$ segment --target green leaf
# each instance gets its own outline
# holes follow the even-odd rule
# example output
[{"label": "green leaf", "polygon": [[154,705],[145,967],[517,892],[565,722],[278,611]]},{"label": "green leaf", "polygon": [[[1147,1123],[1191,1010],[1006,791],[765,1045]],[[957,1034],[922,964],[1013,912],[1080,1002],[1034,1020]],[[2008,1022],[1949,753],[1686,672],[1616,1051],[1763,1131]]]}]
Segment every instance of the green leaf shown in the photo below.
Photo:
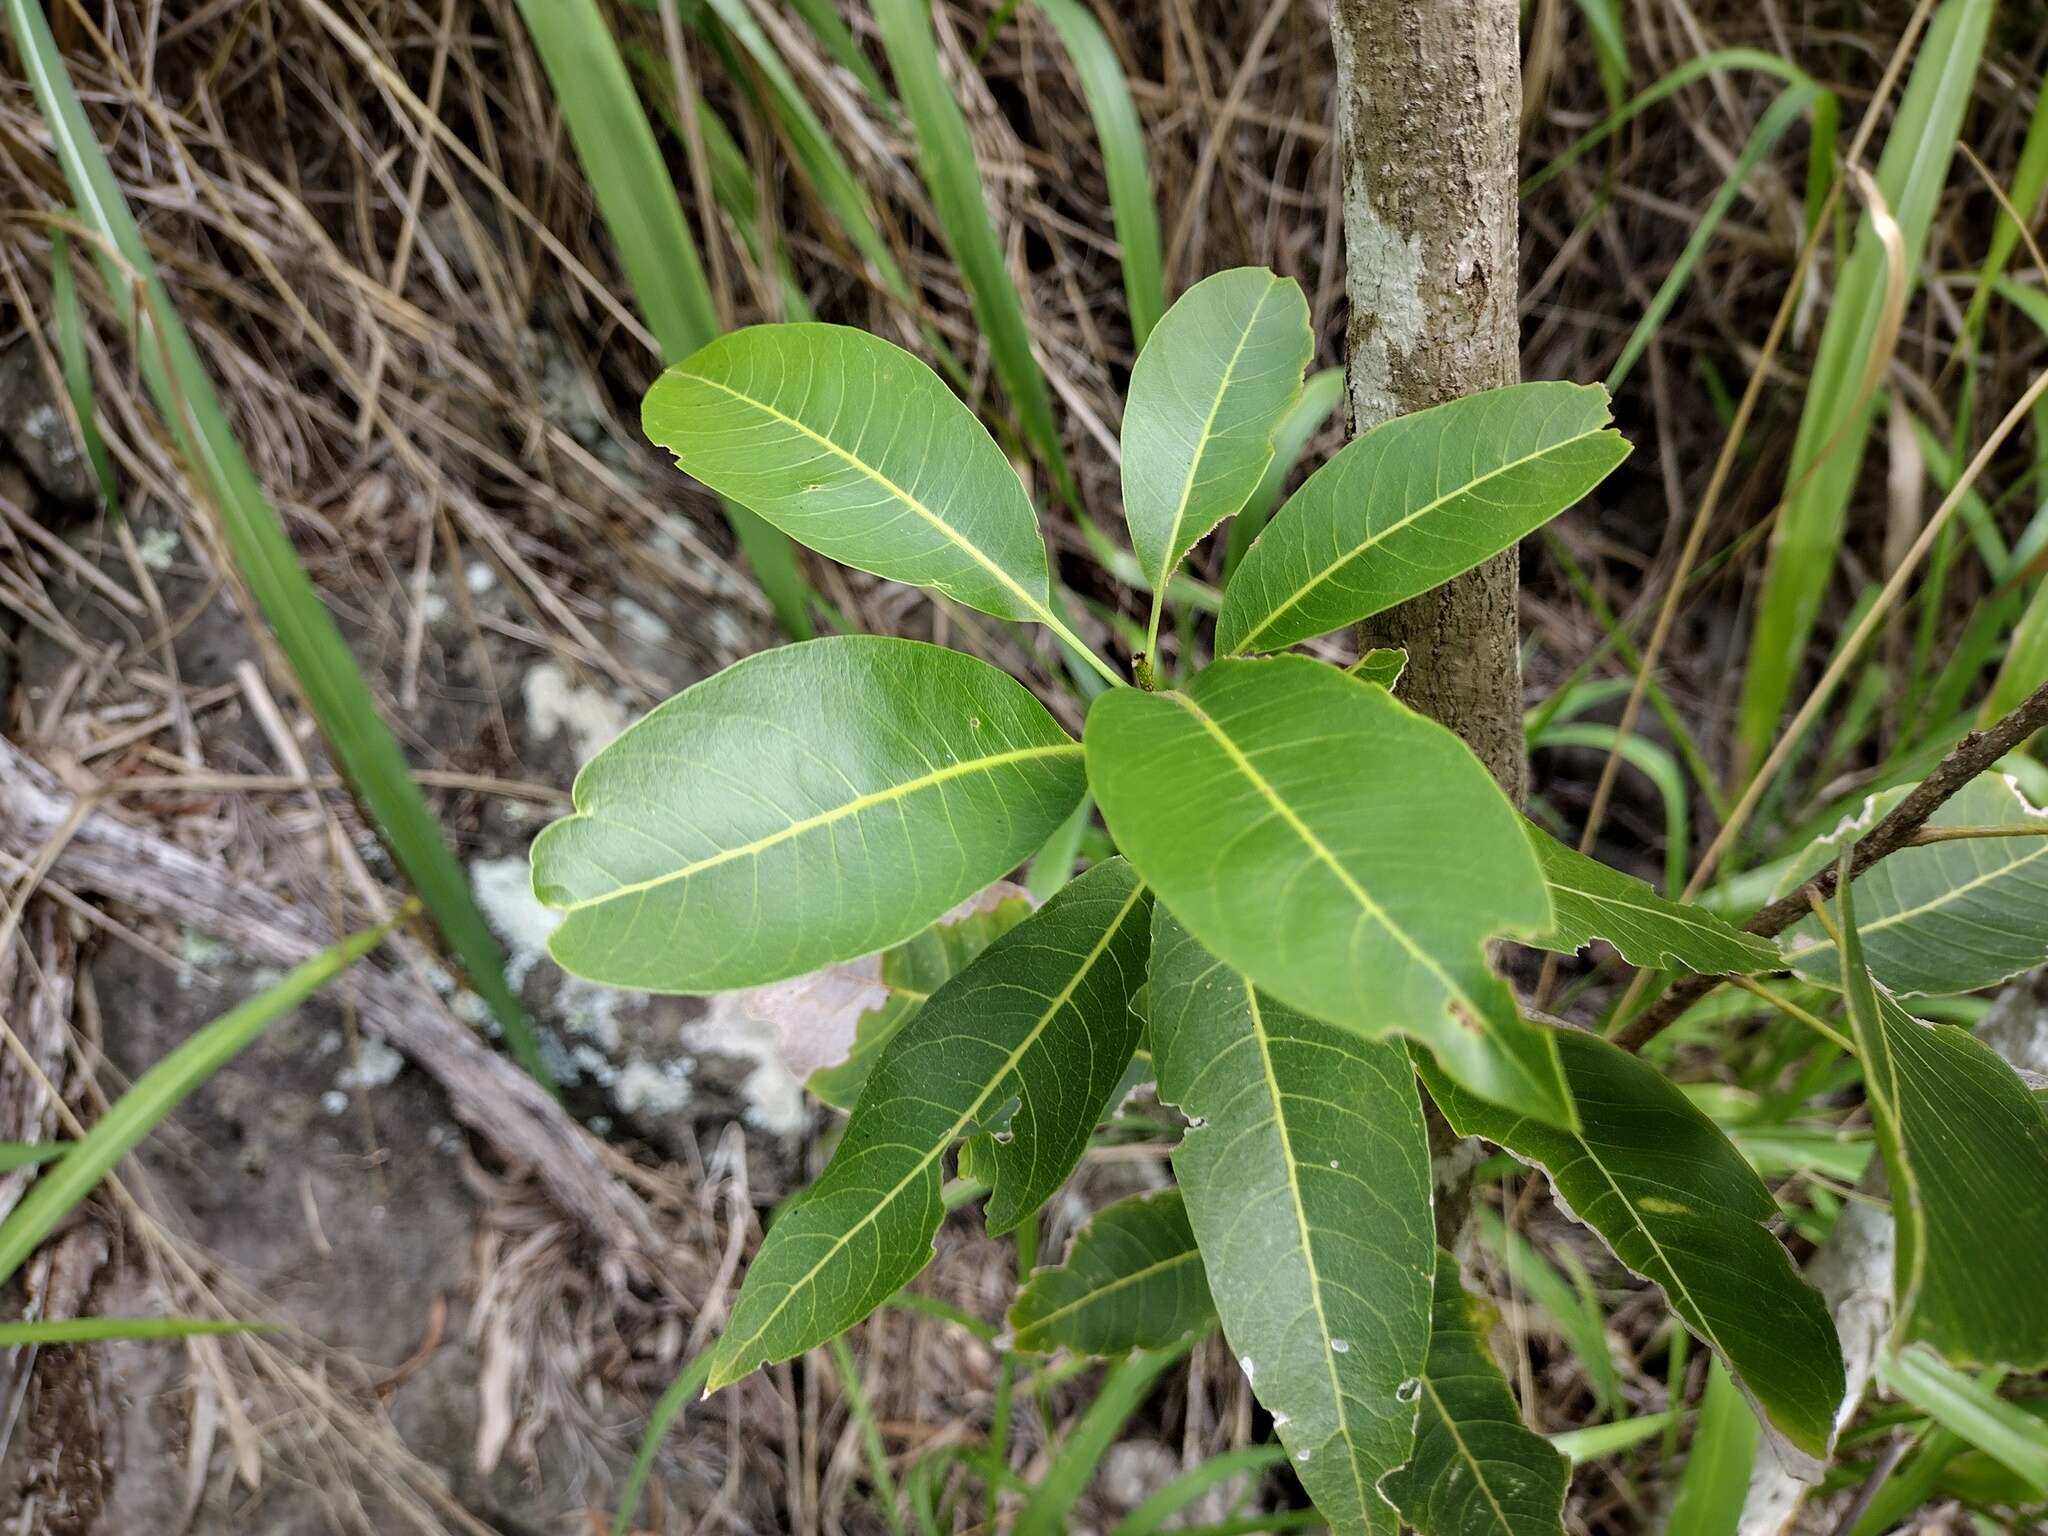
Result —
[{"label": "green leaf", "polygon": [[1544,381],[1492,390],[1386,422],[1354,440],[1314,474],[1274,517],[1247,554],[1225,592],[1217,633],[1218,655],[1279,650],[1382,611],[1473,568],[1574,504],[1626,457],[1631,445],[1609,428],[1608,396],[1599,386]]},{"label": "green leaf", "polygon": [[1864,962],[1855,910],[1861,882],[1841,886],[1837,907],[1848,968],[1849,1016],[1891,1192],[1895,1228],[1894,1311],[1896,1340],[1925,1342],[1957,1364],[2010,1366],[2031,1371],[2048,1365],[2048,1111],[1998,1054],[1963,1028],[1921,1023],[1874,985]]},{"label": "green leaf", "polygon": [[[853,1107],[882,1048],[948,979],[969,965],[989,944],[1030,915],[1035,905],[1022,894],[1008,894],[959,915],[940,920],[905,942],[855,965],[872,966],[873,984],[883,989],[887,999],[855,1019],[852,1044],[846,1056],[836,1064],[811,1072],[804,1086],[824,1101],[847,1111]],[[983,897],[1018,888],[1001,882]]]},{"label": "green leaf", "polygon": [[1760,1434],[1759,1422],[1723,1365],[1715,1360],[1709,1371],[1697,1422],[1665,1536],[1737,1536]]},{"label": "green leaf", "polygon": [[1085,740],[1092,788],[1115,840],[1175,915],[1212,951],[1289,1006],[1376,1039],[1394,1031],[1411,1034],[1439,1053],[1447,1071],[1478,1093],[1567,1122],[1571,1116],[1550,1037],[1521,1020],[1511,993],[1486,963],[1485,940],[1507,929],[1541,931],[1551,919],[1541,873],[1515,814],[1489,775],[1453,733],[1398,704],[1385,690],[1303,657],[1217,663],[1179,693],[1109,690],[1090,707]]},{"label": "green leaf", "polygon": [[1392,693],[1406,669],[1408,657],[1404,647],[1375,647],[1368,649],[1346,672],[1362,681],[1378,684]]},{"label": "green leaf", "polygon": [[775,1222],[749,1270],[714,1355],[709,1391],[817,1345],[862,1320],[925,1267],[943,1214],[941,1191],[945,1153],[962,1138],[994,1132],[977,1167],[995,1182],[987,1213],[990,1231],[1005,1232],[1038,1208],[1075,1167],[1136,1046],[1139,1026],[1129,1001],[1144,978],[1150,924],[1149,899],[1128,862],[1114,858],[1080,876],[946,984],[883,1051],[823,1177]]},{"label": "green leaf", "polygon": [[1216,273],[1193,286],[1174,303],[1147,342],[1133,369],[1122,429],[1122,485],[1125,515],[1138,565],[1153,589],[1153,633],[1169,577],[1189,550],[1222,519],[1238,511],[1257,488],[1274,452],[1274,433],[1301,393],[1303,373],[1313,349],[1307,304],[1299,285],[1262,268],[1244,267]]},{"label": "green leaf", "polygon": [[1720,1131],[1653,1067],[1590,1034],[1561,1028],[1554,1031],[1583,1127],[1574,1134],[1480,1100],[1450,1083],[1429,1062],[1418,1063],[1431,1093],[1458,1134],[1481,1136],[1548,1170],[1556,1194],[1635,1273],[1657,1284],[1683,1322],[1726,1362],[1775,1430],[1789,1464],[1815,1470],[1828,1451],[1836,1408],[1844,1395],[1844,1374],[1835,1328],[1821,1297],[1800,1278],[1784,1248],[1760,1225],[1778,1213],[1769,1190]]},{"label": "green leaf", "polygon": [[1496,1319],[1491,1304],[1465,1291],[1455,1256],[1442,1251],[1437,1255],[1431,1336],[1420,1386],[1416,1444],[1408,1463],[1384,1479],[1381,1486],[1408,1524],[1429,1536],[1524,1536],[1562,1532],[1561,1510],[1569,1471],[1566,1458],[1526,1426],[1485,1340]]},{"label": "green leaf", "polygon": [[664,373],[649,390],[643,406],[643,429],[651,441],[672,451],[680,468],[824,555],[885,578],[932,588],[995,617],[1049,621],[1047,558],[1034,511],[1013,469],[984,427],[927,366],[897,346],[858,329],[816,323],[752,326],[719,338]]},{"label": "green leaf", "polygon": [[[1971,781],[1930,817],[1929,828],[1994,826],[2027,829],[2022,835],[1959,839],[1900,849],[1858,876],[1856,902],[1863,948],[1873,980],[1898,996],[1937,995],[1982,990],[2048,961],[2048,815],[2031,807],[2012,780],[1994,772]],[[1780,889],[1792,890],[1830,862],[1844,844],[1853,843],[1909,790],[1901,788],[1867,801],[1861,816],[1807,848]],[[1784,945],[1797,974],[1824,985],[1841,985],[1836,944],[1816,918],[1809,917],[1790,929]]]},{"label": "green leaf", "polygon": [[1211,954],[1161,906],[1156,910],[1151,973],[1151,1026],[1162,1100],[1180,1106],[1190,1126],[1173,1160],[1225,1335],[1291,1454],[1294,1470],[1335,1533],[1394,1533],[1398,1519],[1376,1485],[1410,1455],[1415,1417],[1414,1388],[1428,1349],[1430,1285],[1436,1257],[1427,1141],[1410,1066],[1397,1042],[1376,1043],[1293,1012]]},{"label": "green leaf", "polygon": [[0,1173],[6,1173],[56,1160],[69,1150],[69,1142],[34,1143],[0,1142]]},{"label": "green leaf", "polygon": [[64,1155],[50,1164],[0,1225],[0,1285],[10,1279],[44,1239],[146,1135],[200,1085],[254,1041],[269,1027],[382,943],[390,924],[349,936],[296,967],[272,985],[207,1024],[140,1075],[83,1137],[65,1146]]},{"label": "green leaf", "polygon": [[584,766],[573,787],[577,814],[549,826],[532,845],[535,895],[567,914],[549,946],[566,970],[609,984],[665,992],[707,992],[761,985],[902,942],[1016,866],[1064,820],[1084,790],[1081,752],[1024,686],[977,659],[925,643],[874,636],[839,636],[756,654],[679,694],[638,722]]},{"label": "green leaf", "polygon": [[1208,1326],[1216,1315],[1180,1190],[1127,1198],[1101,1211],[1076,1235],[1062,1264],[1037,1270],[1021,1289],[1008,1315],[1016,1349],[1035,1352],[1064,1348],[1095,1355],[1121,1354],[1134,1349],[1159,1349]]},{"label": "green leaf", "polygon": [[1953,1368],[1925,1347],[1912,1347],[1878,1361],[1878,1373],[1884,1385],[1954,1433],[2007,1466],[2032,1486],[2035,1500],[2048,1498],[2048,1423],[1998,1396],[1992,1387]]},{"label": "green leaf", "polygon": [[1705,975],[1760,973],[1783,968],[1785,961],[1771,940],[1742,932],[1702,907],[1662,898],[1647,884],[1573,850],[1530,822],[1523,827],[1543,869],[1556,920],[1549,932],[1527,941],[1534,947],[1574,954],[1596,938],[1607,940],[1630,964],[1658,969],[1682,969]]}]

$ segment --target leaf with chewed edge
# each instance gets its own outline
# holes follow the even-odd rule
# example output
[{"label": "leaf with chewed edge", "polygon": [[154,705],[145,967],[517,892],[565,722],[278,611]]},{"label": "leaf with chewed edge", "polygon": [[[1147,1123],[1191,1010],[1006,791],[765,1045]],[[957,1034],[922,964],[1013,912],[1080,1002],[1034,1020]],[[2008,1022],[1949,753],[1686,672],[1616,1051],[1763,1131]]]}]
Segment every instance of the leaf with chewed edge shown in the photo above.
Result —
[{"label": "leaf with chewed edge", "polygon": [[1062,1263],[1034,1271],[1008,1312],[1016,1349],[1043,1353],[1062,1347],[1097,1356],[1163,1348],[1212,1323],[1215,1315],[1200,1255],[1179,1189],[1124,1199],[1097,1213],[1074,1239]]},{"label": "leaf with chewed edge", "polygon": [[1844,1369],[1834,1323],[1820,1295],[1800,1277],[1784,1247],[1763,1227],[1778,1211],[1768,1188],[1720,1130],[1655,1068],[1594,1035],[1562,1027],[1554,1032],[1582,1124],[1575,1134],[1479,1099],[1456,1086],[1418,1052],[1417,1065],[1433,1097],[1459,1135],[1480,1136],[1547,1170],[1556,1194],[1634,1272],[1659,1285],[1681,1320],[1726,1363],[1765,1418],[1789,1467],[1816,1475],[1830,1448],[1835,1412],[1844,1394]]}]

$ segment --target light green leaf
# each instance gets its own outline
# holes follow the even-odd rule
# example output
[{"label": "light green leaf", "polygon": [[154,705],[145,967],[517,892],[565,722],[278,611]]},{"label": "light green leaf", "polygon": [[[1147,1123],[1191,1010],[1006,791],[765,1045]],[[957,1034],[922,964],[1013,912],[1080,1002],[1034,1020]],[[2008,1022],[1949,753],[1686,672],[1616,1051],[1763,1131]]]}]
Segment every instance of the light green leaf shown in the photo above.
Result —
[{"label": "light green leaf", "polygon": [[1415,1451],[1406,1465],[1384,1478],[1381,1487],[1411,1527],[1430,1536],[1524,1536],[1562,1532],[1561,1512],[1568,1474],[1567,1459],[1525,1424],[1485,1340],[1496,1319],[1492,1305],[1464,1289],[1456,1257],[1440,1251],[1437,1257],[1431,1334],[1420,1390]]},{"label": "light green leaf", "polygon": [[1127,862],[1114,858],[1080,876],[946,984],[882,1051],[824,1176],[774,1223],[746,1277],[713,1360],[708,1389],[715,1391],[757,1369],[810,1349],[862,1320],[925,1267],[944,1211],[941,1194],[945,1153],[963,1138],[994,1131],[976,1169],[995,1183],[986,1214],[991,1231],[1005,1232],[1038,1208],[1075,1167],[1136,1046],[1139,1026],[1129,1001],[1143,980],[1150,927],[1150,900]]},{"label": "light green leaf", "polygon": [[680,468],[824,555],[885,578],[936,589],[969,606],[1002,618],[1050,622],[1046,551],[1030,502],[1008,461],[980,422],[929,368],[904,350],[861,330],[815,323],[753,326],[721,337],[664,373],[650,389],[643,404],[643,427],[650,440],[672,451]]},{"label": "light green leaf", "polygon": [[854,1022],[852,1045],[843,1060],[811,1072],[804,1085],[819,1098],[841,1109],[852,1109],[882,1048],[946,981],[970,964],[989,944],[1030,915],[1035,904],[1007,882],[999,882],[969,911],[943,919],[888,951],[855,963],[884,995],[884,1000],[862,1012]]},{"label": "light green leaf", "polygon": [[1556,920],[1549,932],[1527,941],[1533,947],[1573,954],[1596,938],[1607,940],[1630,964],[1660,969],[1683,969],[1705,975],[1758,973],[1783,968],[1784,960],[1771,940],[1742,932],[1702,907],[1662,898],[1647,884],[1572,849],[1530,822],[1523,827],[1544,871]]},{"label": "light green leaf", "polygon": [[1304,370],[1314,349],[1306,301],[1298,284],[1262,268],[1244,267],[1216,273],[1193,286],[1174,303],[1145,345],[1132,372],[1122,431],[1122,485],[1125,515],[1138,564],[1154,591],[1154,629],[1168,578],[1189,550],[1222,519],[1237,512],[1257,488],[1274,451],[1274,433],[1300,394]]},{"label": "light green leaf", "polygon": [[0,1142],[0,1173],[6,1173],[52,1161],[64,1155],[71,1144],[63,1142],[23,1143],[11,1142]]},{"label": "light green leaf", "polygon": [[[1893,853],[1858,877],[1856,898],[1863,949],[1872,977],[1881,986],[1900,996],[1953,994],[1986,988],[2048,961],[2048,815],[2031,807],[2011,779],[1991,773],[1970,782],[1930,817],[1929,828],[1990,826],[2022,829],[2022,835],[1959,839],[1906,848]],[[1845,843],[1852,843],[1909,791],[1902,788],[1869,800],[1859,818],[1807,848],[1780,889],[1791,890],[1830,863]],[[1806,918],[1790,930],[1784,944],[1794,970],[1808,980],[1839,987],[1840,969],[1835,943],[1816,918]]]},{"label": "light green leaf", "polygon": [[1778,1213],[1770,1191],[1711,1121],[1654,1068],[1591,1034],[1561,1028],[1554,1032],[1583,1127],[1574,1134],[1480,1100],[1455,1086],[1425,1060],[1418,1062],[1431,1093],[1458,1134],[1481,1136],[1548,1170],[1556,1194],[1633,1272],[1659,1285],[1679,1318],[1727,1364],[1774,1429],[1787,1464],[1815,1471],[1829,1449],[1835,1410],[1844,1393],[1844,1375],[1835,1328],[1821,1297],[1799,1277],[1785,1249],[1760,1225]]},{"label": "light green leaf", "polygon": [[1346,672],[1363,681],[1377,684],[1392,693],[1406,669],[1408,657],[1404,647],[1375,647],[1368,649]]},{"label": "light green leaf", "polygon": [[1302,656],[1217,663],[1180,692],[1109,691],[1094,701],[1085,739],[1092,787],[1114,838],[1168,907],[1214,953],[1290,1006],[1373,1038],[1407,1032],[1439,1053],[1448,1072],[1483,1095],[1567,1122],[1571,1114],[1549,1035],[1522,1021],[1510,991],[1488,966],[1484,943],[1502,930],[1541,931],[1551,919],[1540,870],[1511,806],[1458,737],[1396,702],[1384,690]]},{"label": "light green leaf", "polygon": [[1215,1312],[1181,1192],[1177,1189],[1128,1198],[1100,1211],[1074,1239],[1062,1264],[1037,1270],[1020,1291],[1008,1315],[1017,1349],[1044,1353],[1062,1347],[1096,1356],[1163,1348],[1213,1322]]},{"label": "light green leaf", "polygon": [[1760,1435],[1759,1422],[1724,1366],[1717,1359],[1710,1368],[1697,1421],[1665,1536],[1737,1536]]},{"label": "light green leaf", "polygon": [[1382,611],[1473,568],[1574,504],[1626,457],[1631,447],[1608,423],[1608,396],[1599,386],[1544,381],[1492,390],[1386,422],[1354,440],[1314,474],[1274,517],[1247,554],[1225,592],[1217,633],[1218,655],[1279,650]]},{"label": "light green leaf", "polygon": [[532,846],[535,895],[567,914],[549,947],[566,970],[614,985],[666,992],[708,992],[761,985],[900,943],[1017,865],[1063,821],[1084,790],[1081,752],[1024,686],[975,658],[916,641],[845,635],[760,652],[675,696],[632,727],[583,767],[574,787],[576,814],[547,828]]},{"label": "light green leaf", "polygon": [[1226,1337],[1292,1457],[1293,1469],[1335,1534],[1394,1533],[1398,1519],[1376,1484],[1410,1455],[1416,1411],[1413,1382],[1423,1369],[1428,1344],[1430,1284],[1436,1259],[1428,1150],[1412,1073],[1397,1042],[1373,1042],[1289,1010],[1211,954],[1161,906],[1156,912],[1151,975],[1151,1027],[1162,1097],[1189,1116],[1189,1129],[1172,1159]]},{"label": "light green leaf", "polygon": [[1879,1359],[1878,1374],[1885,1387],[1932,1417],[1939,1424],[2004,1464],[2032,1485],[2034,1500],[2048,1498],[2048,1422],[1999,1397],[1993,1387],[1950,1366],[1924,1346],[1916,1346]]},{"label": "light green leaf", "polygon": [[1895,1229],[1894,1288],[1895,1337],[1900,1342],[1924,1341],[1958,1364],[2010,1366],[2031,1371],[2048,1365],[2048,1109],[1996,1052],[1960,1027],[1923,1024],[1873,984],[1863,960],[1856,910],[1862,894],[1860,881],[1842,885],[1837,905],[1849,978],[1846,995],[1866,1092],[1890,1186]]}]

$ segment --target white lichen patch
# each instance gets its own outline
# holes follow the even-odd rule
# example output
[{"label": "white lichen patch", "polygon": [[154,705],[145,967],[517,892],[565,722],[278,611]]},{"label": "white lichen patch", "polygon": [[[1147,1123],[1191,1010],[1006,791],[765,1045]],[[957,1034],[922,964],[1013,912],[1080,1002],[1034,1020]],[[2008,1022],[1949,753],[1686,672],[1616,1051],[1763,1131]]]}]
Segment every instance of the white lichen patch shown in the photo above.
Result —
[{"label": "white lichen patch", "polygon": [[574,686],[559,664],[545,661],[528,670],[523,680],[522,691],[529,730],[537,741],[547,741],[566,731],[578,764],[587,761],[626,728],[627,717],[624,705],[593,688]]},{"label": "white lichen patch", "polygon": [[336,1075],[334,1087],[345,1090],[360,1088],[366,1089],[386,1086],[397,1078],[405,1063],[401,1053],[381,1041],[365,1038],[360,1041],[355,1062]]},{"label": "white lichen patch", "polygon": [[672,640],[672,631],[669,625],[654,612],[629,597],[614,597],[610,605],[612,617],[626,635],[645,644],[660,645]]},{"label": "white lichen patch", "polygon": [[542,905],[534,895],[526,857],[517,855],[496,859],[475,859],[470,864],[471,887],[488,922],[509,951],[506,969],[507,982],[518,991],[536,964],[548,958],[548,940],[562,921],[562,914]]},{"label": "white lichen patch", "polygon": [[234,960],[234,950],[211,935],[190,928],[181,931],[181,958],[184,963],[178,974],[177,983],[180,990],[189,990],[201,975],[212,975]]},{"label": "white lichen patch", "polygon": [[637,1115],[668,1116],[680,1113],[690,1103],[689,1063],[680,1057],[658,1064],[642,1059],[631,1060],[620,1071],[612,1087],[613,1098],[622,1112]]},{"label": "white lichen patch", "polygon": [[781,1033],[778,1022],[744,1006],[733,1006],[730,1000],[742,995],[727,994],[715,999],[707,1017],[683,1027],[680,1038],[686,1047],[748,1062],[752,1065],[741,1085],[746,1121],[775,1136],[795,1133],[804,1123],[803,1085],[783,1059]]},{"label": "white lichen patch", "polygon": [[1423,256],[1420,236],[1404,234],[1382,220],[1363,189],[1352,189],[1345,206],[1347,246],[1353,275],[1354,301],[1372,316],[1374,325],[1356,344],[1351,363],[1351,388],[1362,418],[1385,420],[1402,413],[1392,389],[1394,363],[1409,356],[1423,340],[1427,323],[1423,297]]},{"label": "white lichen patch", "polygon": [[137,542],[138,554],[145,567],[156,573],[168,570],[182,543],[179,533],[173,528],[150,528],[142,532]]}]

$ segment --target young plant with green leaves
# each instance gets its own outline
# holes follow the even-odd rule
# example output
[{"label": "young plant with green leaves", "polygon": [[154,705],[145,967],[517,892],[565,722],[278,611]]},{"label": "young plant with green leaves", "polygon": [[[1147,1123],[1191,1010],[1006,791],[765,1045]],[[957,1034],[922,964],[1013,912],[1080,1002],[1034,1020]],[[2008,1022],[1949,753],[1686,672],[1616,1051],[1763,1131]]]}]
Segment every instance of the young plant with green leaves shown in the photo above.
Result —
[{"label": "young plant with green leaves", "polygon": [[[890,1001],[863,1023],[833,1095],[852,1110],[824,1175],[775,1219],[700,1373],[710,1392],[833,1340],[897,1296],[928,1262],[953,1189],[985,1190],[989,1231],[1023,1230],[1075,1169],[1103,1119],[1145,1075],[1185,1120],[1172,1190],[1113,1205],[1020,1291],[1006,1342],[1144,1362],[1219,1324],[1310,1498],[1336,1532],[1560,1532],[1566,1462],[1522,1421],[1438,1228],[1420,1082],[1451,1125],[1545,1169],[1558,1195],[1631,1271],[1656,1284],[1786,1465],[1812,1477],[1832,1451],[1845,1377],[1833,1319],[1770,1228],[1780,1206],[1736,1143],[1657,1067],[1598,1036],[1531,1015],[1494,963],[1503,940],[1570,953],[1599,938],[1632,965],[1714,979],[1786,971],[1833,986],[1846,967],[1804,933],[1796,954],[1563,846],[1522,818],[1462,740],[1396,697],[1401,657],[1374,651],[1355,668],[1287,652],[1468,572],[1582,499],[1628,454],[1599,387],[1530,382],[1392,420],[1345,446],[1264,523],[1224,588],[1210,662],[1155,654],[1161,593],[1190,550],[1258,495],[1313,351],[1300,290],[1269,272],[1238,269],[1196,284],[1160,318],[1135,366],[1123,429],[1123,490],[1132,551],[1151,592],[1146,647],[1119,668],[1064,620],[1033,504],[989,433],[922,362],[871,335],[819,323],[755,327],[722,337],[667,372],[646,397],[645,428],[694,477],[819,553],[1003,619],[1042,624],[1105,679],[1077,742],[1026,685],[965,653],[868,634],[803,641],[750,658],[668,700],[591,761],[575,783],[575,811],[534,843],[535,893],[565,915],[552,949],[568,970],[610,984],[689,994],[758,987],[876,955]],[[1964,1102],[2000,1116],[1982,1152],[2047,1162],[2040,1105],[1996,1058],[1859,1005],[1864,1063],[1945,1060],[1938,1091],[1873,1093],[1887,1166],[1926,1165],[1901,1187],[1963,1198],[1933,1127]],[[2039,1348],[1951,1289],[1964,1222],[1914,1219],[1900,1310],[1916,1337],[1960,1360],[2034,1363]],[[1914,934],[1930,909],[1971,921],[1966,875],[1953,852],[1895,869],[1868,940],[1922,991],[1943,984]],[[1066,874],[1094,804],[1112,845],[1087,870],[958,933],[946,915],[1048,846]],[[2048,1241],[1998,1271],[1998,1287],[2048,1284]],[[2048,912],[2027,906],[2022,950],[2048,950]]]}]

